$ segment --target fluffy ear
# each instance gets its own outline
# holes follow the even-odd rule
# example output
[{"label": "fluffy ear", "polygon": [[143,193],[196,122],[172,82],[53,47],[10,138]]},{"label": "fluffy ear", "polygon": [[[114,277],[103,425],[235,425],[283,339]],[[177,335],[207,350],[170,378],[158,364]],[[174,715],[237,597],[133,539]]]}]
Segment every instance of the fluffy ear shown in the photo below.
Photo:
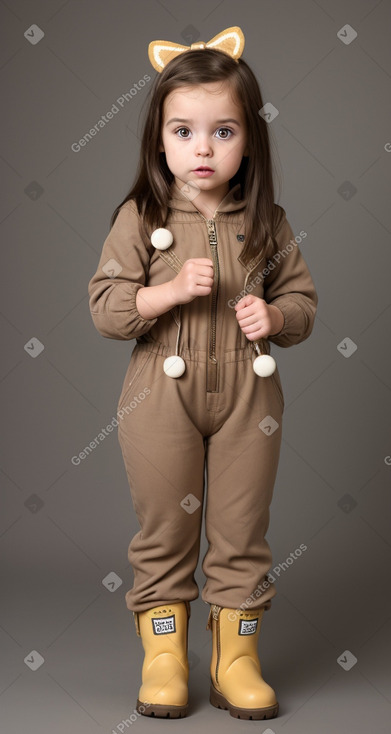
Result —
[{"label": "fluffy ear", "polygon": [[216,48],[227,53],[236,60],[242,55],[244,49],[245,43],[244,35],[240,27],[235,26],[226,29],[222,31],[210,40],[206,45],[209,48]]},{"label": "fluffy ear", "polygon": [[152,41],[149,45],[148,50],[149,59],[153,67],[160,73],[171,59],[184,52],[207,47],[223,51],[236,60],[240,57],[244,49],[245,41],[243,33],[240,28],[235,26],[225,29],[214,37],[207,43],[201,41],[193,43],[189,46],[186,46],[167,41],[161,40]]},{"label": "fluffy ear", "polygon": [[175,43],[161,40],[157,40],[150,43],[148,49],[148,53],[149,59],[153,67],[159,72],[161,72],[171,59],[183,52],[189,50],[189,47],[176,44]]}]

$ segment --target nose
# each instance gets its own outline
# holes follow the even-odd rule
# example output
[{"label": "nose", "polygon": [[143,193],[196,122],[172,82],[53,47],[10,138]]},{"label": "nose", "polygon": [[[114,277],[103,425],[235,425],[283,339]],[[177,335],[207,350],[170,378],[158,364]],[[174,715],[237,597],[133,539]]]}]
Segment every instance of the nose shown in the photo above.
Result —
[{"label": "nose", "polygon": [[211,155],[212,151],[212,148],[207,135],[198,135],[196,143],[196,155],[202,156]]}]

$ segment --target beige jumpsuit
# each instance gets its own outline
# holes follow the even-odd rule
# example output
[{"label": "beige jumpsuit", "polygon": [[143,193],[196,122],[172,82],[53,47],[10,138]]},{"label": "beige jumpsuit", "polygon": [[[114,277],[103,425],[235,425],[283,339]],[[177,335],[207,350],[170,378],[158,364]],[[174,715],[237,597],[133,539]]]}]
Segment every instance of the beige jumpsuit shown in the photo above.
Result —
[{"label": "beige jumpsuit", "polygon": [[[284,398],[278,370],[270,377],[259,377],[251,366],[257,354],[236,320],[235,304],[247,291],[275,305],[284,313],[284,326],[278,334],[257,341],[261,353],[270,353],[270,342],[284,348],[301,342],[311,334],[318,300],[314,285],[285,214],[276,236],[280,257],[266,260],[262,252],[246,267],[239,256],[244,246],[243,217],[245,202],[240,199],[240,184],[231,189],[208,221],[173,181],[166,228],[173,234],[173,243],[167,250],[158,250],[140,236],[135,201],[125,203],[104,243],[98,267],[88,286],[90,311],[96,328],[104,337],[123,340],[136,339],[118,403],[118,436],[127,473],[133,505],[141,528],[129,543],[128,557],[134,572],[134,585],[125,595],[127,609],[138,612],[168,602],[195,600],[200,595],[194,576],[199,557],[204,491],[204,471],[207,479],[205,530],[209,545],[201,566],[207,579],[201,594],[204,602],[237,609],[251,597],[251,608],[269,608],[276,589],[266,578],[272,562],[271,551],[265,537],[280,451]],[[198,297],[150,320],[142,319],[136,308],[136,293],[141,287],[158,285],[173,279],[188,258],[207,258],[214,262],[214,284],[209,296]],[[165,358],[178,353],[187,365],[183,375],[173,379],[162,370]]]}]

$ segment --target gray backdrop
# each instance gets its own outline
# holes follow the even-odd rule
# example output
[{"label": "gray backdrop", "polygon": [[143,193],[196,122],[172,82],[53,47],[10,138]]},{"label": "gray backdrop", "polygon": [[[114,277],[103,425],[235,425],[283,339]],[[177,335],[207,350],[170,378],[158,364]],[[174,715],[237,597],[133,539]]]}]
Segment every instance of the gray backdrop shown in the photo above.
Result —
[{"label": "gray backdrop", "polygon": [[[3,36],[0,52],[2,113],[1,168],[5,184],[1,205],[2,266],[1,321],[4,348],[1,380],[3,428],[1,542],[2,569],[0,627],[1,650],[0,721],[3,732],[108,733],[136,729],[198,731],[204,725],[226,732],[248,727],[269,733],[386,732],[390,715],[390,557],[391,398],[390,363],[390,173],[391,157],[390,50],[391,4],[389,0],[201,1],[190,3],[175,1],[9,0],[0,4]],[[193,603],[190,624],[190,715],[179,724],[134,715],[144,653],[123,596],[134,580],[127,558],[127,545],[138,528],[115,429],[78,465],[71,461],[115,416],[118,397],[134,343],[104,339],[92,326],[86,286],[96,269],[112,211],[127,192],[138,163],[141,112],[149,84],[130,94],[144,75],[155,76],[146,54],[149,41],[160,38],[185,43],[209,39],[230,25],[241,25],[246,41],[244,56],[259,80],[264,99],[279,111],[270,126],[277,167],[284,183],[276,199],[284,207],[295,234],[304,229],[308,235],[300,246],[319,293],[318,313],[311,338],[290,349],[271,346],[280,370],[286,402],[280,464],[275,487],[268,538],[273,552],[277,594],[263,622],[259,647],[264,676],[277,691],[281,716],[268,722],[239,722],[208,704],[211,633],[205,629],[207,608],[200,597]],[[118,110],[86,145],[74,146],[115,104]],[[308,547],[292,564],[285,563],[302,543]],[[199,564],[196,577],[201,591],[205,579]],[[207,551],[203,536],[201,558]]]}]

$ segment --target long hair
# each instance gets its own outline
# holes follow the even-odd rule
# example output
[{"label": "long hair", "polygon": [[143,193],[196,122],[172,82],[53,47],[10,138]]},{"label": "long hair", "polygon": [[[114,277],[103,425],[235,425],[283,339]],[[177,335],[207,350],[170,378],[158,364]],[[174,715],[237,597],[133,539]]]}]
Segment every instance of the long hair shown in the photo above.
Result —
[{"label": "long hair", "polygon": [[245,245],[241,256],[246,264],[265,246],[265,253],[271,255],[278,249],[275,237],[281,218],[281,208],[274,206],[274,192],[271,149],[267,122],[259,113],[264,104],[256,77],[245,61],[240,58],[236,61],[229,55],[221,51],[207,48],[185,52],[172,59],[157,76],[146,99],[148,104],[142,137],[139,162],[135,181],[128,193],[112,214],[109,227],[112,227],[122,205],[131,199],[135,200],[140,218],[140,235],[147,240],[154,229],[165,226],[169,212],[168,206],[170,187],[174,177],[167,165],[164,152],[159,152],[162,142],[163,107],[165,99],[172,91],[182,87],[194,86],[211,82],[227,82],[235,100],[241,105],[245,118],[249,156],[243,157],[238,171],[229,183],[230,189],[240,181],[241,187],[241,197],[247,199],[244,214]]}]

